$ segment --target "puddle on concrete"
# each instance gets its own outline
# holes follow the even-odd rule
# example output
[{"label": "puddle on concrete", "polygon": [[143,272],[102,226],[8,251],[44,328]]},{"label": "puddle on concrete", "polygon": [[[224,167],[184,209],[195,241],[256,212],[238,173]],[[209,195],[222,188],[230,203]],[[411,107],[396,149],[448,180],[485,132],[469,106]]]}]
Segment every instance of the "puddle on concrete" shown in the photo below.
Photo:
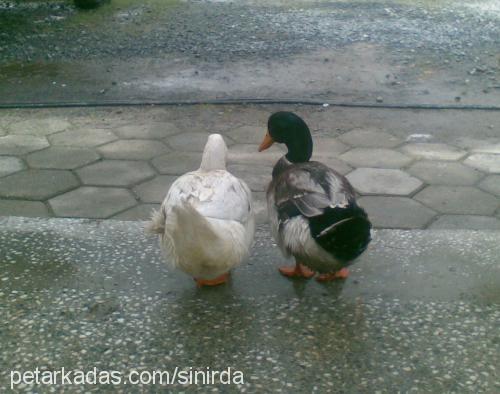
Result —
[{"label": "puddle on concrete", "polygon": [[24,94],[20,92],[37,92],[38,99],[46,102],[48,97],[56,98],[71,95],[70,89],[76,84],[90,85],[94,84],[98,85],[103,74],[97,72],[89,65],[75,63],[53,62],[41,62],[23,63],[14,62],[0,65],[0,90],[3,86],[14,94]]},{"label": "puddle on concrete", "polygon": [[62,75],[66,72],[64,65],[57,63],[48,63],[37,62],[33,63],[11,63],[0,66],[0,80],[7,80],[19,78],[35,77],[39,76],[41,77],[54,78]]},{"label": "puddle on concrete", "polygon": [[[197,289],[190,278],[168,267],[160,256],[155,240],[143,236],[140,225],[110,221],[85,234],[85,225],[70,227],[61,234],[56,228],[46,233],[24,229],[22,234],[6,233],[4,240],[5,254],[3,258],[4,271],[0,274],[0,280],[12,290],[21,286],[28,291],[32,287],[58,290],[57,281],[73,288],[86,289],[91,292],[124,291],[130,294],[154,294],[166,292],[175,298],[210,297],[216,302],[230,296],[247,297],[274,295],[304,299],[317,296],[327,296],[332,299],[343,298],[353,300],[359,297],[382,295],[388,298],[447,300],[474,299],[483,303],[499,303],[498,269],[493,263],[495,233],[486,233],[482,241],[472,232],[424,232],[378,231],[369,249],[352,268],[352,280],[325,285],[304,281],[290,282],[276,275],[276,265],[283,261],[276,248],[272,248],[266,231],[257,232],[257,242],[265,242],[266,247],[255,248],[249,262],[235,270],[229,284],[215,289]],[[133,238],[140,246],[131,248]],[[65,222],[56,221],[47,223],[61,223],[61,231]],[[442,243],[448,243],[448,248],[442,249]]]}]

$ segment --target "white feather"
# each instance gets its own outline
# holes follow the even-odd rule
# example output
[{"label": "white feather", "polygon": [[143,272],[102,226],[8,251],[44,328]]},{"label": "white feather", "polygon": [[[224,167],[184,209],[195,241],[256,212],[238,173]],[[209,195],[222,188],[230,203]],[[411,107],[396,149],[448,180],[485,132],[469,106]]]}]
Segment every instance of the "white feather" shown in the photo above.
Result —
[{"label": "white feather", "polygon": [[290,257],[291,253],[283,244],[283,240],[279,233],[279,221],[275,203],[274,193],[270,190],[267,194],[267,204],[271,233],[278,246],[282,252],[286,257]]},{"label": "white feather", "polygon": [[274,195],[270,191],[267,196],[268,210],[270,218],[271,232],[278,246],[286,257],[294,256],[298,261],[316,271],[321,272],[330,272],[342,268],[342,264],[329,253],[316,243],[311,234],[308,220],[300,215],[289,219],[284,222],[280,230],[279,227],[278,215],[274,201]]},{"label": "white feather", "polygon": [[221,136],[217,134],[211,134],[205,147],[200,168],[179,177],[171,186],[164,200],[159,213],[154,214],[149,229],[153,232],[160,233],[160,245],[169,262],[173,265],[196,278],[205,279],[212,279],[226,272],[243,261],[248,255],[253,239],[255,228],[251,192],[246,184],[225,170],[227,148]]}]

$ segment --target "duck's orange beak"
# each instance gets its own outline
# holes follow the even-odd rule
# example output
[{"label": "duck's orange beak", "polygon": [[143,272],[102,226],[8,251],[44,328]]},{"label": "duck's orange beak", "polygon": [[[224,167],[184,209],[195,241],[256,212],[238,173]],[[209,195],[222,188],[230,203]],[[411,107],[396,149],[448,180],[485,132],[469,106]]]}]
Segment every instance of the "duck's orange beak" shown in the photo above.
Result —
[{"label": "duck's orange beak", "polygon": [[258,149],[259,153],[260,152],[269,148],[274,142],[268,131],[265,136]]}]

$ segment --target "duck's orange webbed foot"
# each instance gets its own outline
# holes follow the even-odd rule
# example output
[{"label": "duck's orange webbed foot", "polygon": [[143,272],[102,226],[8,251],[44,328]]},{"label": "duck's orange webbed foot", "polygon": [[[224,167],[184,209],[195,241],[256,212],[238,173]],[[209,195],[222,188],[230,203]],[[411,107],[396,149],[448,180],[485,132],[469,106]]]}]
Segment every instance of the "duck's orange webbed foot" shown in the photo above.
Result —
[{"label": "duck's orange webbed foot", "polygon": [[194,278],[198,287],[209,286],[215,286],[226,283],[229,278],[229,272],[227,272],[215,278],[211,279],[204,279]]},{"label": "duck's orange webbed foot", "polygon": [[316,279],[318,282],[326,282],[338,279],[346,279],[349,275],[349,270],[346,268],[342,268],[341,270],[324,274],[319,275]]},{"label": "duck's orange webbed foot", "polygon": [[281,274],[287,277],[294,278],[303,278],[308,279],[314,276],[315,274],[316,273],[305,266],[297,262],[295,266],[294,267],[286,266],[280,267],[279,270]]}]

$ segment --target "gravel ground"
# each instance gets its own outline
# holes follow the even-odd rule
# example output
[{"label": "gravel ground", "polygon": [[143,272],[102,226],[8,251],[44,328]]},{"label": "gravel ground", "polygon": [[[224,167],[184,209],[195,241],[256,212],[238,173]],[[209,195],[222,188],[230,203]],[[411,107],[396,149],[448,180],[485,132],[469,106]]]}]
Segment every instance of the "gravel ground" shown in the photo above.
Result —
[{"label": "gravel ground", "polygon": [[227,59],[260,57],[274,58],[317,48],[336,48],[354,43],[370,43],[386,45],[393,49],[403,63],[408,62],[418,53],[427,53],[440,58],[443,62],[467,59],[478,64],[474,72],[493,73],[498,65],[495,61],[500,37],[500,6],[491,0],[474,2],[422,1],[295,1],[291,2],[267,1],[240,2],[194,1],[157,1],[113,0],[111,4],[95,11],[77,11],[69,1],[33,2],[18,3],[11,1],[0,1],[0,61],[4,63],[49,60],[73,60],[95,58],[163,57],[167,54],[183,54],[222,62]]}]

